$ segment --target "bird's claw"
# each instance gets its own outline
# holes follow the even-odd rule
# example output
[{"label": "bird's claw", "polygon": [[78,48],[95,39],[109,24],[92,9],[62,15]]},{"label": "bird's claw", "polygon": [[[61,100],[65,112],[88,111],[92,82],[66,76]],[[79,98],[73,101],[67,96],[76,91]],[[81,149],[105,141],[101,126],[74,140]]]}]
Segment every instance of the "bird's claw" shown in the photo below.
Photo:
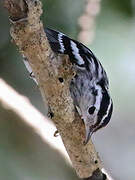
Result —
[{"label": "bird's claw", "polygon": [[54,114],[51,109],[49,105],[48,109],[48,113],[47,114],[48,118],[51,118],[51,120],[54,116]]},{"label": "bird's claw", "polygon": [[57,129],[54,133],[54,137],[58,137],[59,135],[59,133]]}]

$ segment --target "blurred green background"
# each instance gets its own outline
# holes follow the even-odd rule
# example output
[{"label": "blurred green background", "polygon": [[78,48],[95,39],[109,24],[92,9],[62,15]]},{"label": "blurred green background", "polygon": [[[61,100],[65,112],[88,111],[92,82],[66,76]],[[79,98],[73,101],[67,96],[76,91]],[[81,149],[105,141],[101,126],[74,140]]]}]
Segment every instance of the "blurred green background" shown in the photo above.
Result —
[{"label": "blurred green background", "polygon": [[[105,167],[114,178],[118,180],[130,180],[135,179],[135,146],[134,142],[135,134],[135,97],[134,93],[135,89],[135,11],[135,0],[101,0],[101,11],[96,20],[96,27],[95,38],[92,44],[89,46],[100,60],[106,70],[110,80],[110,87],[112,96],[114,103],[114,111],[112,119],[107,128],[97,132],[92,138],[102,159]],[[43,180],[55,180],[78,179],[72,170],[57,153],[41,141],[39,137],[35,136],[28,127],[20,122],[20,124],[14,119],[7,119],[6,123],[2,121],[3,117],[0,117],[0,180]],[[11,43],[11,39],[9,33],[9,23],[7,14],[0,3],[0,76],[17,91],[29,98],[33,105],[37,107],[43,114],[47,114],[37,87],[31,79],[29,79],[28,73],[22,61],[22,58],[18,52],[16,47]],[[60,30],[64,32],[73,38],[77,38],[79,30],[77,22],[83,11],[85,1],[81,0],[69,0],[65,1],[61,0],[43,0],[44,13],[42,19],[47,26]],[[22,136],[25,131],[27,135]],[[20,133],[19,137],[15,137]]]}]

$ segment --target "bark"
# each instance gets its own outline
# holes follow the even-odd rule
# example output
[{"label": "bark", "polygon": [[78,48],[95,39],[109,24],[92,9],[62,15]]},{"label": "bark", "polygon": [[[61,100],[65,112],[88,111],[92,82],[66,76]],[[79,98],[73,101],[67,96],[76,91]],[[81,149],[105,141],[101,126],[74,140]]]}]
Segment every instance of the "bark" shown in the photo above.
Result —
[{"label": "bark", "polygon": [[40,0],[4,0],[4,7],[8,10],[11,20],[18,20],[18,22],[12,24],[10,32],[14,42],[18,46],[20,53],[24,54],[28,59],[31,66],[38,82],[39,86],[43,99],[46,99],[51,110],[53,115],[52,119],[56,126],[60,134],[65,147],[75,169],[79,177],[84,179],[101,180],[106,179],[104,174],[101,171],[102,165],[99,157],[91,140],[89,142],[86,146],[83,144],[85,137],[85,132],[84,125],[78,114],[74,108],[72,99],[70,95],[69,88],[69,84],[71,79],[75,73],[69,60],[67,56],[56,56],[52,51],[48,43],[40,17],[42,13],[42,6]]}]

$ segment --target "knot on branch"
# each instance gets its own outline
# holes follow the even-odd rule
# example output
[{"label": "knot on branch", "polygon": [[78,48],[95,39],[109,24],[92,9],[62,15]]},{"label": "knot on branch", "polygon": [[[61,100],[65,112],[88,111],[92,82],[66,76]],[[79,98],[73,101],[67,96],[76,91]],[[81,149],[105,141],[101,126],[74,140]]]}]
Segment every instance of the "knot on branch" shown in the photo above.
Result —
[{"label": "knot on branch", "polygon": [[4,0],[4,6],[8,11],[10,18],[14,21],[18,21],[16,20],[21,19],[27,17],[28,8],[27,4],[25,0]]},{"label": "knot on branch", "polygon": [[4,6],[8,11],[10,18],[11,22],[14,23],[19,23],[26,22],[28,21],[30,25],[34,25],[38,23],[40,19],[40,17],[42,13],[42,9],[41,2],[38,0],[4,0]]}]

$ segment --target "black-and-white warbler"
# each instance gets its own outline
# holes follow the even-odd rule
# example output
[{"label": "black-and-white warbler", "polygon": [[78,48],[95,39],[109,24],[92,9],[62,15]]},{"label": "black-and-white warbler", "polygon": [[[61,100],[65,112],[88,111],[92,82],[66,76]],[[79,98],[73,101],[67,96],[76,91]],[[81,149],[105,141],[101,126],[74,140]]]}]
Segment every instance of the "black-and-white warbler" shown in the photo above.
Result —
[{"label": "black-and-white warbler", "polygon": [[[84,122],[86,131],[85,145],[88,142],[92,134],[99,129],[107,125],[110,120],[112,113],[113,109],[113,105],[112,100],[110,96],[108,87],[109,85],[108,79],[105,71],[101,64],[97,59],[90,49],[85,46],[81,43],[68,37],[64,34],[60,32],[47,28],[46,27],[45,31],[50,45],[53,51],[58,54],[65,54],[69,55],[69,60],[73,63],[76,73],[76,74],[71,81],[69,87],[72,99],[73,99],[74,105],[79,114]],[[27,59],[25,59],[24,62],[28,70],[33,77],[32,69],[28,63]],[[34,79],[36,82],[35,78]]]}]

